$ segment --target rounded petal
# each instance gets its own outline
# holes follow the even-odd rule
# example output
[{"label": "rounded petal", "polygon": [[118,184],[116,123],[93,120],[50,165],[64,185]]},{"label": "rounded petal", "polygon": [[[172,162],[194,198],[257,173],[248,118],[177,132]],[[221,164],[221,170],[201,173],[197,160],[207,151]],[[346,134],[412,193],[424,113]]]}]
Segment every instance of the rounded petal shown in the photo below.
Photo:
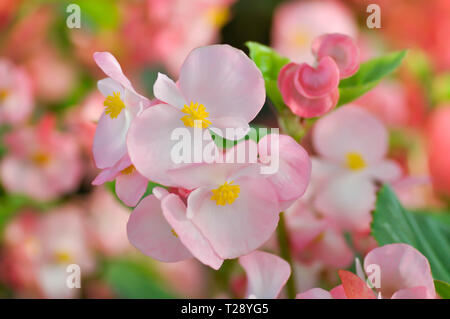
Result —
[{"label": "rounded petal", "polygon": [[119,174],[116,178],[115,190],[118,197],[126,206],[132,207],[136,206],[139,201],[145,193],[148,185],[148,180],[135,170],[130,173],[123,173]]},{"label": "rounded petal", "polygon": [[368,174],[373,178],[379,181],[386,182],[393,182],[398,180],[402,175],[402,170],[401,166],[394,161],[390,160],[384,160],[372,166],[368,170]]},{"label": "rounded petal", "polygon": [[315,99],[309,99],[299,93],[294,83],[294,78],[298,65],[290,63],[284,66],[280,72],[278,80],[278,85],[284,101],[293,113],[301,117],[308,118],[320,116],[326,113],[334,107],[337,103],[339,95],[339,91],[337,89],[324,97]]},{"label": "rounded petal", "polygon": [[378,265],[380,270],[380,283],[381,287],[377,290],[381,292],[383,298],[391,298],[395,292],[404,289],[423,286],[427,289],[429,295],[435,296],[435,289],[428,260],[420,252],[410,245],[404,244],[388,244],[374,249],[367,254],[364,260],[364,267],[367,273],[369,265]]},{"label": "rounded petal", "polygon": [[111,118],[107,113],[103,112],[96,129],[93,144],[93,155],[96,166],[101,169],[114,166],[121,158],[127,154],[126,139],[127,134],[131,119],[129,114],[125,109],[115,118]]},{"label": "rounded petal", "polygon": [[275,189],[280,203],[280,210],[283,210],[292,204],[292,202],[304,194],[308,185],[311,175],[311,162],[307,153],[304,148],[295,141],[292,137],[285,135],[278,135],[270,134],[263,137],[258,144],[258,151],[261,161],[268,159],[270,164],[268,168],[271,173],[268,179]]},{"label": "rounded petal", "polygon": [[321,288],[312,288],[303,293],[301,293],[296,295],[296,299],[333,299],[333,298],[329,292]]},{"label": "rounded petal", "polygon": [[251,129],[248,123],[244,118],[234,117],[224,117],[220,118],[210,118],[213,126],[209,128],[216,134],[229,140],[239,140],[245,137],[250,130]]},{"label": "rounded petal", "polygon": [[105,78],[103,79],[98,81],[97,83],[97,87],[102,94],[102,95],[106,97],[108,96],[112,96],[114,92],[119,92],[121,97],[124,98],[125,94],[125,90],[123,86],[112,78]]},{"label": "rounded petal", "polygon": [[433,294],[430,294],[429,290],[425,287],[421,286],[419,287],[415,287],[404,289],[399,290],[393,294],[391,299],[434,299],[437,297]]},{"label": "rounded petal", "polygon": [[128,150],[132,162],[138,171],[150,180],[168,186],[178,186],[176,181],[173,181],[167,173],[168,170],[178,167],[172,157],[172,151],[177,143],[181,142],[171,138],[174,131],[178,128],[187,129],[189,134],[192,132],[191,128],[184,127],[181,120],[182,114],[178,109],[166,104],[158,104],[147,109],[140,115],[134,119],[130,127],[127,140]]},{"label": "rounded petal", "polygon": [[316,68],[314,68],[305,63],[299,65],[294,76],[294,84],[298,91],[304,96],[308,98],[317,98],[326,96],[337,89],[339,82],[339,71],[338,67],[332,58],[325,56],[319,62]]},{"label": "rounded petal", "polygon": [[159,73],[158,72],[158,76],[153,88],[155,97],[158,99],[179,109],[182,109],[187,102],[181,93],[179,89],[172,79],[163,74]]},{"label": "rounded petal", "polygon": [[277,298],[281,290],[286,283],[291,273],[289,263],[277,256],[272,254],[260,251],[255,251],[239,258],[239,262],[246,272],[247,278],[247,290],[246,294],[247,298],[272,299]]},{"label": "rounded petal", "polygon": [[131,165],[131,161],[128,155],[126,155],[113,166],[112,167],[103,169],[96,177],[92,183],[92,185],[98,186],[106,182],[113,181],[120,172],[121,171]]},{"label": "rounded petal", "polygon": [[314,128],[312,138],[315,149],[321,156],[339,163],[345,163],[347,158],[348,153],[353,152],[359,153],[367,164],[377,163],[385,156],[388,146],[388,132],[381,122],[375,117],[366,111],[358,107],[352,106],[345,106],[318,120]]},{"label": "rounded petal", "polygon": [[328,56],[332,58],[338,66],[340,78],[346,78],[356,73],[359,67],[359,50],[357,45],[353,39],[347,35],[336,33],[325,34],[315,39],[312,45],[312,51],[316,58],[320,60],[324,57]]},{"label": "rounded petal", "polygon": [[180,75],[178,83],[181,91],[188,102],[198,102],[204,105],[211,118],[232,117],[244,118],[249,123],[259,113],[265,101],[265,84],[261,73],[252,60],[245,55],[245,53],[228,45],[212,45],[195,49],[189,54],[181,68]]},{"label": "rounded petal", "polygon": [[123,73],[119,63],[116,59],[111,53],[107,52],[95,52],[93,56],[96,63],[102,70],[106,75],[118,82],[124,87],[133,90],[130,82],[126,76]]},{"label": "rounded petal", "polygon": [[130,243],[146,255],[158,260],[165,262],[175,262],[187,259],[193,257],[190,253],[173,233],[171,227],[166,220],[163,215],[160,202],[155,196],[151,195],[144,198],[133,211],[127,223],[127,232]]},{"label": "rounded petal", "polygon": [[278,206],[276,194],[269,182],[261,178],[242,177],[234,181],[235,185],[240,185],[240,191],[239,195],[232,204],[228,204],[224,206],[217,205],[215,201],[211,200],[212,192],[212,187],[202,187],[197,189],[190,194],[188,198],[188,215],[194,223],[209,241],[214,249],[221,258],[235,258],[248,253],[256,249],[269,239],[276,228],[279,219],[278,212]]},{"label": "rounded petal", "polygon": [[373,183],[368,179],[363,176],[355,174],[346,174],[338,176],[327,182],[317,195],[314,203],[317,210],[336,221],[342,229],[363,231],[368,229],[371,219],[370,213],[374,206],[376,198],[376,189]]},{"label": "rounded petal", "polygon": [[199,260],[203,263],[217,270],[221,267],[223,260],[215,252],[205,237],[200,232],[192,222],[186,218],[186,206],[176,194],[168,194],[162,201],[162,208],[165,217],[174,230],[178,237],[188,250]]}]

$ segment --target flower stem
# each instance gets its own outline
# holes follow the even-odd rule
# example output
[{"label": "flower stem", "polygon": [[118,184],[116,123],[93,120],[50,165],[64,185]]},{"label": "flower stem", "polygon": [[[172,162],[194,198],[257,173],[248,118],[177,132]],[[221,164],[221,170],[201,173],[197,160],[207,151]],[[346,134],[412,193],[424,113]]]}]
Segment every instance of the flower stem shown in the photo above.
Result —
[{"label": "flower stem", "polygon": [[281,257],[289,263],[291,267],[291,275],[287,282],[286,286],[287,294],[288,298],[294,299],[296,295],[295,281],[294,274],[294,267],[291,254],[289,242],[289,236],[287,231],[285,221],[284,214],[285,213],[281,212],[279,222],[277,229],[277,236],[280,252]]}]

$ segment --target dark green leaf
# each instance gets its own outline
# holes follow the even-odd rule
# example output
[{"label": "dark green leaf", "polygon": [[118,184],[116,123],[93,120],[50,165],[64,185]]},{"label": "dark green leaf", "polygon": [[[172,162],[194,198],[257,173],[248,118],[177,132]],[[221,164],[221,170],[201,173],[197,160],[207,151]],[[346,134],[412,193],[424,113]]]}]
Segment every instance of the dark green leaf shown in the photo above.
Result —
[{"label": "dark green leaf", "polygon": [[372,229],[372,233],[379,245],[384,245],[394,243],[406,243],[416,248],[427,258],[430,263],[433,276],[436,280],[450,281],[450,256],[449,252],[450,242],[450,228],[448,224],[442,222],[433,216],[425,214],[414,214],[404,209],[389,186],[385,185],[381,189],[378,194],[375,210],[373,216]]},{"label": "dark green leaf", "polygon": [[450,299],[450,284],[449,284],[446,282],[438,280],[435,280],[434,282],[437,294],[443,299]]},{"label": "dark green leaf", "polygon": [[399,67],[407,51],[404,50],[395,52],[379,57],[372,59],[361,64],[358,72],[349,78],[341,80],[339,86],[339,90],[340,98],[339,96],[338,106],[349,103],[362,95],[377,85],[380,80],[391,73]]}]

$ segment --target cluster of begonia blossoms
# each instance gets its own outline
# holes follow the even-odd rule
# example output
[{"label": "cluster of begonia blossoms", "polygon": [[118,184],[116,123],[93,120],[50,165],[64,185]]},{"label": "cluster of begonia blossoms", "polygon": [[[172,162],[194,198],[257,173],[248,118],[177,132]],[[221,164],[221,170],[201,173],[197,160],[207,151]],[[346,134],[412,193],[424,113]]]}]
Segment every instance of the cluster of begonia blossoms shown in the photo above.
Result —
[{"label": "cluster of begonia blossoms", "polygon": [[[250,129],[249,124],[261,110],[266,98],[265,82],[261,71],[245,53],[228,45],[213,45],[195,49],[185,58],[177,82],[160,73],[153,87],[155,99],[151,100],[137,93],[114,57],[109,52],[96,52],[94,58],[107,77],[98,82],[98,88],[104,96],[104,110],[98,123],[93,144],[93,153],[96,166],[102,170],[92,183],[98,185],[115,180],[116,195],[127,205],[134,208],[126,225],[129,241],[144,254],[165,263],[194,258],[216,270],[220,268],[224,260],[238,258],[247,275],[247,298],[276,298],[291,275],[291,265],[279,257],[258,250],[269,241],[277,228],[281,212],[285,211],[287,228],[291,232],[290,245],[299,256],[310,250],[309,257],[340,268],[348,267],[354,257],[344,238],[344,231],[362,237],[368,235],[379,182],[396,182],[403,176],[400,167],[386,157],[388,142],[388,131],[377,118],[361,108],[347,105],[320,118],[312,129],[311,140],[315,153],[311,156],[292,136],[270,133],[256,140],[245,138]],[[317,65],[289,63],[283,67],[278,78],[278,86],[284,101],[294,114],[306,118],[324,115],[337,105],[339,80],[355,74],[359,67],[359,50],[351,38],[342,34],[324,34],[313,41],[312,49]],[[374,249],[365,256],[365,267],[375,263],[381,267],[381,286],[372,291],[361,278],[344,271],[339,272],[342,284],[330,292],[314,289],[298,295],[299,298],[385,298],[436,298],[428,260],[419,252],[406,244],[393,244]],[[203,160],[180,164],[172,159],[178,143],[173,133],[180,128],[194,136],[199,129],[206,146],[197,147],[190,141],[191,152],[212,153],[213,162]],[[233,146],[227,148],[216,143],[221,137],[234,140]],[[269,173],[262,170],[274,161],[278,161],[278,169]],[[159,184],[145,197],[149,181]],[[223,134],[228,128],[240,133],[230,136]],[[236,161],[236,154],[245,154],[245,161]],[[361,248],[366,254],[374,245]]]}]

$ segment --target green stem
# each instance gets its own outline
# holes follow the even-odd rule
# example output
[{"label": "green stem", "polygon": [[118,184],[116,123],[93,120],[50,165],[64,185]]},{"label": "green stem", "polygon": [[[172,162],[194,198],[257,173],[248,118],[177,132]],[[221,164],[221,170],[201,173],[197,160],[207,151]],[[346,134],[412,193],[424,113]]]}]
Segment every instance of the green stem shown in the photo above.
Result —
[{"label": "green stem", "polygon": [[283,211],[282,213],[281,211],[279,223],[277,229],[277,236],[280,252],[281,257],[289,263],[291,267],[291,275],[287,282],[286,286],[287,294],[288,298],[294,299],[296,295],[295,281],[294,274],[294,267],[291,254],[289,242],[289,236],[286,227],[286,225]]}]

